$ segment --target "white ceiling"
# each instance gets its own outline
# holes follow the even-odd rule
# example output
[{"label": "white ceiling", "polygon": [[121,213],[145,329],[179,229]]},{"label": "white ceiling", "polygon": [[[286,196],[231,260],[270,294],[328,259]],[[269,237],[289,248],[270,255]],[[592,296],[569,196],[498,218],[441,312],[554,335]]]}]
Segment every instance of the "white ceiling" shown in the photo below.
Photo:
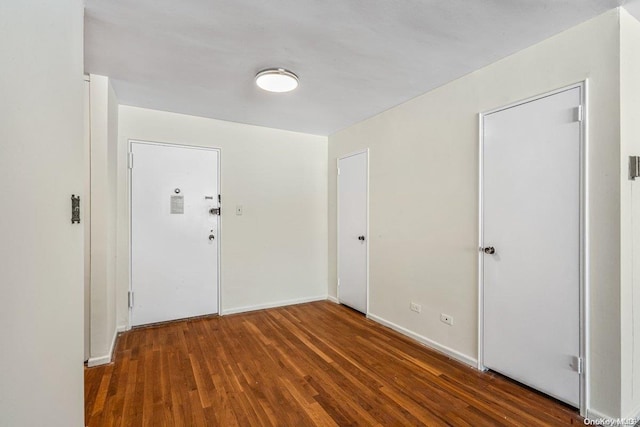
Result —
[{"label": "white ceiling", "polygon": [[[85,72],[110,76],[121,104],[137,106],[321,135],[327,135],[383,111],[584,21],[620,4],[623,0],[184,0],[86,0]],[[255,72],[268,67],[285,67],[300,76],[300,86],[296,91],[284,94],[266,93],[254,85]]]}]

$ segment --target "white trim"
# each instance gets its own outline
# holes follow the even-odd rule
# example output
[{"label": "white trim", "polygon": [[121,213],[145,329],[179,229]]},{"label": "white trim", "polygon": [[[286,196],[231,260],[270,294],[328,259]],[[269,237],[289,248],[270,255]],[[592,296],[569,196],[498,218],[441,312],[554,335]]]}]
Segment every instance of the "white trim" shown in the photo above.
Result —
[{"label": "white trim", "polygon": [[572,84],[553,90],[536,95],[513,102],[509,104],[498,107],[491,110],[485,111],[481,113],[484,116],[488,115],[509,109],[518,106],[545,98],[564,92],[577,88],[583,88],[586,80]]},{"label": "white trim", "polygon": [[484,241],[483,230],[483,171],[484,167],[483,158],[483,142],[484,128],[483,123],[484,116],[481,112],[478,116],[479,145],[478,166],[479,175],[478,186],[478,252],[477,257],[478,267],[478,280],[477,284],[478,288],[478,330],[477,369],[483,371],[487,370],[483,363],[483,355],[484,323],[483,324],[484,314],[483,308],[484,302],[484,290],[483,279],[484,273],[483,254],[481,250]]},{"label": "white trim", "polygon": [[87,367],[91,368],[92,367],[93,367],[111,363],[111,357],[110,355],[106,355],[104,356],[93,358],[89,358],[87,362]]},{"label": "white trim", "polygon": [[340,222],[339,218],[340,208],[340,171],[339,164],[340,160],[339,156],[336,160],[336,297],[338,304],[340,297],[340,246],[339,242],[340,238]]},{"label": "white trim", "polygon": [[222,310],[221,315],[227,315],[247,312],[266,309],[306,303],[312,302],[323,301],[328,299],[327,295],[318,296],[310,297],[279,301],[270,303],[260,304],[249,306],[239,307],[226,309]]},{"label": "white trim", "polygon": [[[630,415],[626,416],[623,416],[619,418],[608,415],[605,414],[593,409],[589,409],[585,411],[584,418],[592,420],[606,420],[612,422],[607,425],[618,426],[616,425],[624,426],[628,426],[637,425],[632,423],[626,424],[618,424],[622,420],[632,420],[630,419],[640,420],[640,407],[637,407],[636,410],[632,411]],[[587,425],[586,421],[584,425]],[[600,425],[605,425],[601,423]]]},{"label": "white trim", "polygon": [[634,409],[636,410],[631,411],[631,416],[624,418],[635,418],[636,420],[640,420],[640,406],[639,406]]},{"label": "white trim", "polygon": [[589,80],[585,79],[581,85],[581,104],[583,112],[580,126],[581,136],[581,171],[580,182],[581,236],[580,296],[580,356],[583,361],[583,373],[580,379],[580,415],[586,417],[590,400],[590,360],[588,356],[590,352],[590,317],[589,313],[590,301],[589,297],[590,285],[589,267],[590,263],[590,234],[588,229],[589,219],[589,187],[589,140],[588,135],[589,111]]},{"label": "white trim", "polygon": [[361,154],[367,154],[368,157],[369,152],[369,148],[366,148],[361,150],[350,152],[339,157],[338,156],[338,160],[344,159],[355,156]]},{"label": "white trim", "polygon": [[[217,151],[217,195],[221,195],[221,165],[222,149],[219,147],[213,147],[185,144],[151,141],[136,139],[128,139],[127,150],[127,157],[132,151],[132,143],[191,149],[209,151]],[[222,313],[222,274],[221,276],[222,264],[221,256],[222,250],[222,214],[217,217],[217,231],[218,235],[217,244],[217,297],[218,302],[217,307],[217,312],[212,314],[217,314]],[[133,168],[127,168],[128,172],[127,176],[128,180],[128,188],[129,233],[128,237],[129,241],[129,276],[128,291],[133,293],[132,284],[132,259],[133,255],[132,248],[132,178]],[[126,330],[130,330],[133,326],[131,322],[133,307],[128,307],[128,314]],[[219,207],[223,207],[221,201]]]},{"label": "white trim", "polygon": [[610,420],[614,420],[614,417],[605,414],[593,409],[587,409],[584,418],[587,419]]},{"label": "white trim", "polygon": [[633,410],[631,411],[629,416],[622,418],[634,418],[639,421],[640,421],[640,405]]},{"label": "white trim", "polygon": [[198,145],[188,144],[174,143],[155,141],[151,141],[131,138],[127,141],[130,143],[136,143],[150,145],[167,146],[177,148],[183,148],[199,150],[208,151],[217,150],[215,151],[220,151],[219,147],[202,146]]},{"label": "white trim", "polygon": [[[217,158],[218,162],[217,166],[218,182],[218,187],[217,189],[219,197],[219,203],[220,214],[217,219],[218,246],[217,251],[217,281],[218,303],[218,313],[220,313],[222,308],[222,244],[224,236],[222,230],[222,212],[223,214],[222,205],[222,153],[222,149],[218,147],[218,154]],[[226,208],[224,212],[229,212]]]},{"label": "white trim", "polygon": [[367,299],[366,304],[367,306],[365,315],[370,312],[370,293],[369,289],[370,277],[370,235],[371,237],[370,230],[370,152],[369,148],[366,149],[367,163],[367,173],[366,182],[367,190],[366,195],[367,199],[366,208],[367,209],[366,216],[366,285],[366,293]]},{"label": "white trim", "polygon": [[327,298],[327,300],[334,303],[339,304],[339,302],[338,298],[330,295],[328,295]]},{"label": "white trim", "polygon": [[[132,262],[133,255],[132,248],[132,167],[127,167],[127,189],[128,193],[127,197],[128,207],[128,271],[127,302],[127,324],[126,329],[131,331],[132,325],[132,308],[130,302],[130,294],[132,291],[132,273],[133,269]],[[129,162],[131,158],[133,140],[128,139],[126,149],[127,162]]]},{"label": "white trim", "polygon": [[[370,222],[370,151],[367,147],[366,149],[361,150],[342,155],[336,159],[336,170],[339,171],[339,162],[344,159],[365,153],[367,162],[366,189],[366,238],[365,242],[366,248],[366,302],[365,315],[368,315],[370,311],[370,295],[369,288],[370,274],[369,270],[370,238],[370,230],[369,228]],[[337,285],[336,290],[336,302],[340,303],[340,250],[339,240],[340,232],[339,220],[340,206],[339,199],[340,201],[340,175],[338,172],[336,182],[336,281]]]},{"label": "white trim", "polygon": [[589,234],[587,226],[589,218],[588,201],[588,131],[588,78],[580,82],[522,100],[491,110],[479,114],[479,165],[478,234],[478,333],[478,350],[477,369],[482,370],[487,370],[483,363],[483,300],[484,296],[483,269],[483,255],[479,250],[484,246],[483,225],[483,155],[484,135],[483,122],[484,116],[561,93],[576,88],[580,88],[580,105],[583,110],[583,115],[580,125],[580,230],[580,242],[579,265],[580,271],[579,318],[579,352],[584,364],[584,369],[579,378],[579,405],[580,415],[584,417],[593,412],[587,408],[589,400],[589,343],[588,339],[589,323],[589,277],[588,273],[589,257]]},{"label": "white trim", "polygon": [[119,333],[123,331],[122,326],[118,326],[114,332],[110,348],[108,354],[102,356],[96,357],[92,357],[88,359],[87,364],[88,367],[93,367],[106,364],[111,363],[117,340]]},{"label": "white trim", "polygon": [[374,321],[390,328],[402,334],[415,340],[426,347],[444,354],[451,358],[470,366],[474,368],[477,366],[477,359],[474,358],[430,339],[376,315],[369,313],[366,317]]}]

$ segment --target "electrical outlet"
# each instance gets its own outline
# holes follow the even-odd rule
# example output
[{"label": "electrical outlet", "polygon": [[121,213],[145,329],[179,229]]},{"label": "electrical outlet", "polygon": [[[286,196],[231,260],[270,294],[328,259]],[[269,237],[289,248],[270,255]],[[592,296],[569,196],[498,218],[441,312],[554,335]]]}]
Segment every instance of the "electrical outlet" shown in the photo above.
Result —
[{"label": "electrical outlet", "polygon": [[442,313],[441,312],[440,319],[442,322],[451,326],[453,326],[453,317],[449,315]]},{"label": "electrical outlet", "polygon": [[417,304],[418,303],[411,302],[410,305],[410,310],[416,312],[416,313],[420,313],[421,311],[421,305]]}]

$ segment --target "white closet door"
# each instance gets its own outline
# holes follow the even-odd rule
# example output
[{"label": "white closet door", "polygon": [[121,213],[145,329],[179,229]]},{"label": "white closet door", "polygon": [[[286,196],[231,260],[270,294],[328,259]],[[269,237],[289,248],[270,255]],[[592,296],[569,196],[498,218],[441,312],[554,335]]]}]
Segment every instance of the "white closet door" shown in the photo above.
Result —
[{"label": "white closet door", "polygon": [[338,164],[339,171],[338,180],[338,255],[339,281],[338,298],[341,303],[349,306],[365,314],[367,310],[367,217],[368,201],[367,191],[368,171],[368,154],[364,152],[339,159]]},{"label": "white closet door", "polygon": [[575,88],[484,116],[483,161],[483,258],[484,280],[483,358],[485,366],[575,406],[579,405],[579,375],[575,368],[580,343],[580,124],[576,114],[581,101],[580,88]]}]

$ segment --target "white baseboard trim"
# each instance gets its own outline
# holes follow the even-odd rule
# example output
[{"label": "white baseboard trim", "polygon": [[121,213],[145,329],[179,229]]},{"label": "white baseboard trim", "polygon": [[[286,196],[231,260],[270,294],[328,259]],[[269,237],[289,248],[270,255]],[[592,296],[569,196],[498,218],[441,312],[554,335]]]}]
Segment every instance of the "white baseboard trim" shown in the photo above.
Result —
[{"label": "white baseboard trim", "polygon": [[374,314],[368,313],[367,317],[402,334],[411,338],[417,341],[423,345],[446,355],[454,359],[477,369],[477,359],[471,357],[434,341],[387,320]]},{"label": "white baseboard trim", "polygon": [[634,418],[639,421],[640,421],[640,407],[638,407],[633,411],[631,412],[631,416],[627,418]]},{"label": "white baseboard trim", "polygon": [[[586,414],[586,419],[599,421],[606,420],[610,422],[608,425],[617,426],[626,426],[630,427],[634,425],[640,420],[640,407],[638,407],[627,416],[620,418],[613,417],[592,409],[587,409]],[[604,423],[593,424],[596,425],[605,425]],[[625,424],[621,424],[622,421],[628,422]]]},{"label": "white baseboard trim", "polygon": [[125,330],[125,327],[119,325],[114,332],[110,348],[108,354],[102,356],[89,358],[87,362],[87,367],[92,367],[106,364],[111,363],[113,354],[115,347],[117,339],[119,333]]},{"label": "white baseboard trim", "polygon": [[116,333],[118,333],[125,332],[127,327],[126,325],[118,325],[116,329]]},{"label": "white baseboard trim", "polygon": [[271,308],[274,308],[298,304],[327,300],[327,295],[321,295],[323,296],[318,296],[303,298],[294,299],[281,301],[270,303],[263,304],[225,309],[221,310],[221,315],[227,315],[247,312]]},{"label": "white baseboard trim", "polygon": [[[626,425],[630,427],[637,425],[638,422],[640,422],[640,405],[633,410],[631,411],[625,416],[622,419],[629,422],[630,423]],[[633,419],[634,423],[632,424],[631,422]]]},{"label": "white baseboard trim", "polygon": [[334,303],[339,304],[339,300],[336,297],[329,295],[327,296],[327,300]]},{"label": "white baseboard trim", "polygon": [[593,409],[587,409],[586,414],[586,419],[597,420],[612,420],[615,418],[610,416]]}]

